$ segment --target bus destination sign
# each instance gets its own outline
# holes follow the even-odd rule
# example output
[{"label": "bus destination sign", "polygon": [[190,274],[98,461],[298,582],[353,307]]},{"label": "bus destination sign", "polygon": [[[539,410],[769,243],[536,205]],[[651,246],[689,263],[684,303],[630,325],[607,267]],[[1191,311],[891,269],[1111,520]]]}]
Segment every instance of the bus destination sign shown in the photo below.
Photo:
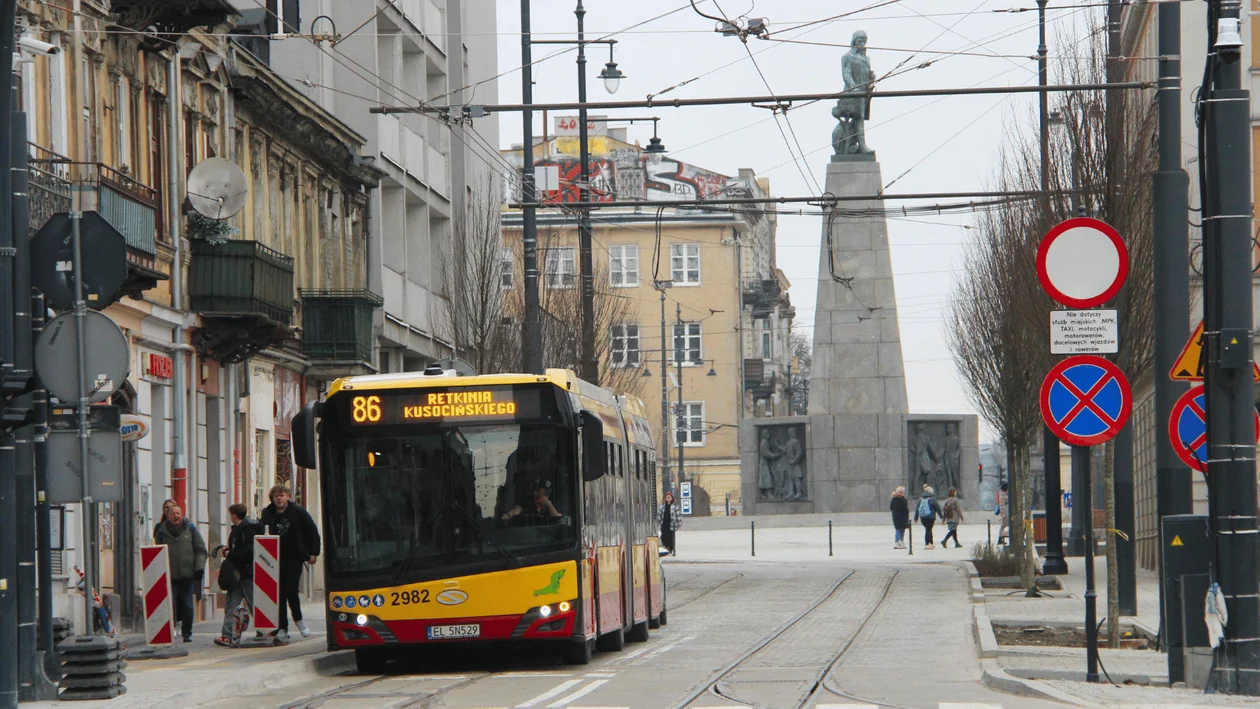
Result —
[{"label": "bus destination sign", "polygon": [[349,420],[352,425],[391,425],[413,423],[436,423],[463,420],[511,420],[538,417],[540,392],[536,390],[516,390],[509,388],[490,388],[446,391],[421,390],[417,391],[356,393],[349,398]]}]

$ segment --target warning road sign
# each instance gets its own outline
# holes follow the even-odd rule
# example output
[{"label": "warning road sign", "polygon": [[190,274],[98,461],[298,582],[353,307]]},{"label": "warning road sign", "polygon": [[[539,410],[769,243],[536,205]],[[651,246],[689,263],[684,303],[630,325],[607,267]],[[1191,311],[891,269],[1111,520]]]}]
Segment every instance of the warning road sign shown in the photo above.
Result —
[{"label": "warning road sign", "polygon": [[[1177,381],[1203,381],[1207,362],[1206,357],[1206,341],[1204,335],[1204,323],[1201,319],[1169,373],[1170,379]],[[1260,382],[1260,366],[1253,361],[1253,378],[1254,382]]]},{"label": "warning road sign", "polygon": [[1179,535],[1175,535],[1169,546],[1177,547],[1184,546],[1184,544],[1180,539]]},{"label": "warning road sign", "polygon": [[[1188,466],[1206,474],[1208,456],[1205,393],[1204,387],[1200,385],[1192,388],[1181,396],[1171,410],[1169,425],[1169,438],[1175,453]],[[1255,416],[1256,438],[1260,441],[1260,411]]]},{"label": "warning road sign", "polygon": [[1043,382],[1040,399],[1042,414],[1047,425],[1059,439],[1074,445],[1090,446],[1106,442],[1115,436],[1128,420],[1132,403],[1131,391],[1127,379],[1118,367],[1104,358],[1090,355],[1080,355],[1067,358],[1052,368]]}]

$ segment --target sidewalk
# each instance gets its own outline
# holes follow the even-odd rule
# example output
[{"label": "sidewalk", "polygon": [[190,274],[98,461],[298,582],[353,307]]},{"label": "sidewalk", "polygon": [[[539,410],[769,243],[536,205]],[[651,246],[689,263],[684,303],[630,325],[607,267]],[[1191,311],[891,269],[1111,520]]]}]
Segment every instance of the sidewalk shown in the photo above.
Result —
[{"label": "sidewalk", "polygon": [[[353,655],[346,652],[329,654],[326,650],[326,623],[322,599],[303,603],[304,616],[312,632],[311,638],[302,638],[291,624],[290,645],[279,647],[220,648],[212,643],[221,630],[221,621],[209,621],[195,624],[193,643],[176,643],[175,647],[186,648],[189,654],[183,657],[137,661],[129,660],[125,671],[127,693],[112,700],[91,702],[38,702],[23,706],[127,709],[146,707],[179,707],[205,704],[221,699],[242,698],[268,690],[293,687],[295,699],[306,693],[301,686],[322,675],[336,674],[353,669]],[[128,635],[128,648],[143,647],[143,640]],[[251,629],[245,637],[252,638],[254,634]]]},{"label": "sidewalk", "polygon": [[[1047,598],[1027,598],[1022,591],[986,589],[974,616],[985,669],[985,683],[1007,691],[1037,695],[1080,706],[1254,706],[1254,700],[1203,693],[1199,690],[1168,688],[1167,655],[1158,651],[1100,648],[1101,665],[1119,686],[1111,684],[1102,672],[1100,683],[1085,683],[1086,653],[1084,648],[997,645],[991,624],[1036,625],[1083,624],[1085,584],[1084,558],[1076,557],[1067,559],[1070,574],[1059,576],[1063,591],[1049,591]],[[1139,568],[1137,572],[1138,615],[1122,618],[1122,627],[1131,627],[1154,637],[1159,629],[1159,589],[1155,573]],[[1101,555],[1095,559],[1098,620],[1102,621],[1107,615],[1106,563]]]}]

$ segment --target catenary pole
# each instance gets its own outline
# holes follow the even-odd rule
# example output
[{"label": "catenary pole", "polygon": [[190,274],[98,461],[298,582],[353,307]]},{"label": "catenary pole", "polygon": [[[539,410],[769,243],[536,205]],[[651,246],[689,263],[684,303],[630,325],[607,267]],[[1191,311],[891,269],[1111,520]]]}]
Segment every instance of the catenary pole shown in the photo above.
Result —
[{"label": "catenary pole", "polygon": [[[1107,531],[1107,545],[1114,544],[1117,572],[1117,595],[1119,615],[1136,615],[1136,562],[1134,544],[1135,525],[1134,512],[1133,434],[1131,421],[1126,423],[1113,441],[1112,501],[1114,528]],[[1122,175],[1125,153],[1124,108],[1126,104],[1122,91],[1110,89],[1105,93],[1105,157],[1108,175]],[[1121,78],[1121,36],[1122,6],[1120,0],[1109,0],[1107,7],[1107,30],[1106,79],[1109,84]],[[1119,294],[1116,307],[1122,312],[1127,312],[1131,289],[1126,285]],[[1131,349],[1133,342],[1121,342],[1121,358]]]},{"label": "catenary pole", "polygon": [[[590,208],[579,209],[579,252],[581,275],[581,308],[582,314],[579,370],[583,379],[595,384],[599,384],[599,372],[595,349],[594,283],[592,232]],[[577,44],[578,103],[582,106],[579,111],[579,151],[580,171],[579,200],[585,204],[590,201],[590,164],[588,125],[588,112],[585,106],[587,99],[584,23],[585,11],[582,0],[578,0],[575,12],[577,19]]]},{"label": "catenary pole", "polygon": [[93,503],[90,486],[89,461],[89,440],[90,432],[88,422],[89,401],[86,360],[86,319],[87,307],[83,297],[82,237],[81,232],[82,212],[75,210],[70,213],[72,236],[75,329],[77,341],[77,378],[78,386],[77,409],[79,454],[78,465],[81,481],[81,510],[80,521],[83,552],[82,566],[83,576],[84,628],[81,635],[94,635],[92,579],[97,560],[94,557],[94,531],[89,512]]},{"label": "catenary pole", "polygon": [[675,358],[678,393],[677,398],[676,425],[677,455],[677,471],[678,489],[682,491],[682,483],[686,482],[684,459],[684,444],[690,429],[684,428],[686,414],[683,399],[683,359],[686,348],[686,331],[681,318],[681,306],[679,302],[676,306]]},{"label": "catenary pole", "polygon": [[[38,582],[39,648],[43,655],[45,676],[53,680],[60,679],[60,664],[53,645],[53,590],[50,506],[46,493],[49,480],[47,446],[49,406],[48,392],[37,380],[33,400],[35,426],[34,439],[35,467],[37,555]],[[36,291],[32,296],[32,334],[36,341],[45,327],[47,311],[43,294]]]},{"label": "catenary pole", "polygon": [[[1186,386],[1167,378],[1188,338],[1190,285],[1188,201],[1189,178],[1182,165],[1181,128],[1181,3],[1162,3],[1157,9],[1158,86],[1156,92],[1158,124],[1158,169],[1153,176],[1153,250],[1155,323],[1155,418],[1157,430],[1169,420],[1174,406]],[[1161,531],[1163,518],[1169,515],[1193,514],[1192,472],[1178,460],[1168,436],[1156,435],[1156,526]],[[1159,556],[1160,639],[1162,648],[1168,646],[1166,613],[1181,611],[1170,607],[1164,585],[1162,550]],[[1182,678],[1184,659],[1179,653],[1167,653],[1169,677]]]},{"label": "catenary pole", "polygon": [[[0,709],[16,708],[19,698],[18,615],[17,506],[22,502],[17,498],[15,437],[4,423],[0,421],[0,649]],[[12,285],[18,253],[15,248],[11,221],[6,209],[0,209],[4,216],[0,221],[0,377],[12,382],[15,373],[14,308]],[[11,77],[15,37],[16,0],[0,0],[0,77]],[[6,126],[0,130],[0,166],[8,166],[12,146],[10,132]],[[0,117],[12,121],[12,97],[10,91],[0,91]],[[10,170],[0,168],[0,198],[7,201],[11,194]],[[5,407],[0,399],[0,409]]]},{"label": "catenary pole", "polygon": [[1211,84],[1203,110],[1205,146],[1204,253],[1205,331],[1208,343],[1208,360],[1205,380],[1208,444],[1209,515],[1216,544],[1214,575],[1226,602],[1229,621],[1213,667],[1216,688],[1249,696],[1260,696],[1260,599],[1257,595],[1257,494],[1255,455],[1252,316],[1251,153],[1250,95],[1242,83],[1240,1],[1216,0],[1216,27],[1209,27],[1209,71]]},{"label": "catenary pole", "polygon": [[657,281],[656,286],[660,292],[661,314],[660,328],[661,332],[661,428],[661,443],[660,448],[663,461],[663,468],[662,485],[664,491],[673,491],[674,487],[670,463],[669,426],[669,409],[667,380],[668,372],[668,363],[666,343],[666,283],[662,281]]},{"label": "catenary pole", "polygon": [[522,364],[528,373],[543,374],[541,319],[539,296],[536,207],[532,206],[536,200],[534,162],[533,110],[530,106],[533,100],[532,57],[530,15],[530,0],[521,0],[522,107],[523,147],[523,170],[521,182],[521,199],[526,205],[523,211],[523,225],[524,315],[522,326]]},{"label": "catenary pole", "polygon": [[[186,351],[173,351],[172,402],[172,445],[173,449],[172,498],[192,517],[192,511],[188,509],[187,491],[186,378]],[[181,220],[177,216],[168,221],[175,255],[172,268],[171,287],[172,308],[181,321],[173,329],[173,339],[177,348],[184,344],[183,315],[183,260],[180,229]],[[181,93],[181,57],[178,47],[172,47],[168,70],[168,92],[170,99],[169,122],[169,134],[173,139],[181,135],[182,98]],[[180,169],[180,156],[183,151],[172,149],[168,151],[168,195],[172,215],[178,215],[182,203],[180,190],[183,173]]]}]

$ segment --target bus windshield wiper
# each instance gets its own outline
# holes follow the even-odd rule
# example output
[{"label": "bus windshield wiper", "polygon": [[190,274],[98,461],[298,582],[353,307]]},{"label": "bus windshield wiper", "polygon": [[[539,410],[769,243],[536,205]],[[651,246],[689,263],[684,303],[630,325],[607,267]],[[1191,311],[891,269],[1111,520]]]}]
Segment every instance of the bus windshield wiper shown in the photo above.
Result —
[{"label": "bus windshield wiper", "polygon": [[492,535],[488,534],[476,520],[457,502],[452,500],[447,503],[447,506],[454,510],[469,523],[478,537],[487,542],[497,551],[507,559],[513,566],[517,567],[521,566],[521,561],[519,557],[504,546]]},{"label": "bus windshield wiper", "polygon": [[417,544],[412,547],[408,553],[400,563],[399,567],[393,578],[391,585],[396,585],[411,568],[414,562],[421,556],[420,551],[426,549],[422,544]]}]

